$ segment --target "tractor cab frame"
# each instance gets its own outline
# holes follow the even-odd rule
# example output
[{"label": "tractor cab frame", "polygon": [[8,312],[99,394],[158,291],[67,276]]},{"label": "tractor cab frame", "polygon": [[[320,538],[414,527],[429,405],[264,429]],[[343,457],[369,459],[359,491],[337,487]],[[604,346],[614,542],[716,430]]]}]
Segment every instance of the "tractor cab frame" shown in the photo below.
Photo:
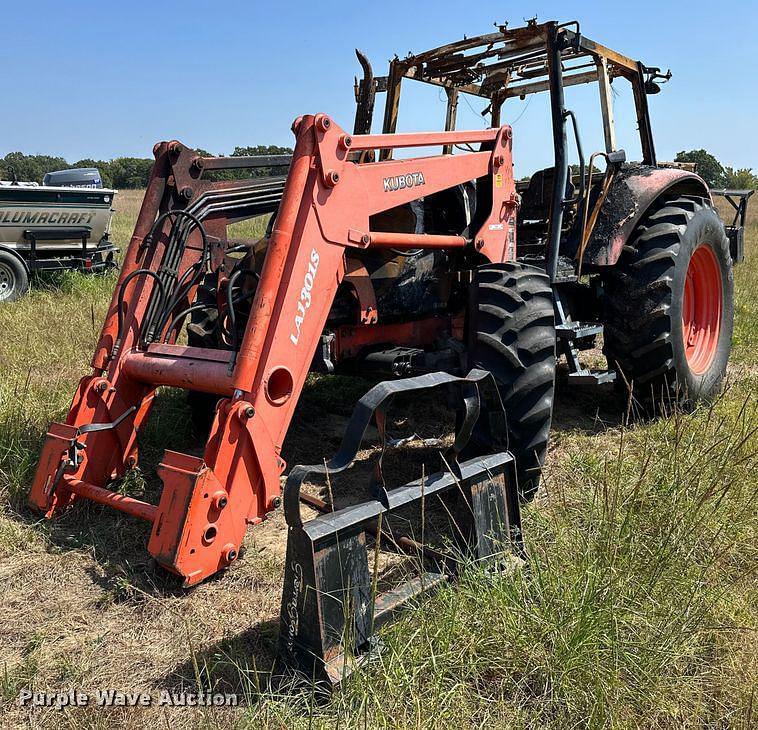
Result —
[{"label": "tractor cab frame", "polygon": [[[534,19],[525,26],[509,30],[507,25],[500,25],[497,32],[468,38],[427,51],[391,60],[388,75],[375,77],[366,58],[359,53],[365,77],[355,85],[357,106],[355,133],[367,133],[371,129],[376,93],[387,93],[382,127],[385,134],[395,133],[397,129],[403,80],[412,80],[440,87],[446,92],[445,131],[456,129],[457,111],[461,94],[473,95],[490,101],[485,111],[492,127],[500,127],[504,103],[509,100],[549,91],[554,151],[554,167],[550,176],[551,190],[545,217],[549,224],[545,262],[552,281],[558,280],[564,217],[566,209],[587,203],[595,157],[605,156],[609,169],[625,161],[625,155],[617,146],[611,83],[618,77],[630,82],[634,100],[642,154],[642,166],[657,166],[647,95],[660,92],[660,83],[668,81],[672,74],[632,59],[582,35],[578,21],[560,24],[556,22],[537,23]],[[590,158],[590,182],[586,180],[587,168],[576,115],[566,107],[564,88],[589,83],[598,84],[605,147]],[[567,197],[565,192],[573,183],[569,161],[568,124],[570,120],[578,154],[579,197]],[[389,159],[392,150],[383,150],[380,159]],[[529,184],[520,183],[520,191],[526,194]],[[680,171],[675,178],[688,177],[687,171]],[[590,237],[586,224],[581,237]],[[452,153],[452,146],[446,146],[443,153]]]}]

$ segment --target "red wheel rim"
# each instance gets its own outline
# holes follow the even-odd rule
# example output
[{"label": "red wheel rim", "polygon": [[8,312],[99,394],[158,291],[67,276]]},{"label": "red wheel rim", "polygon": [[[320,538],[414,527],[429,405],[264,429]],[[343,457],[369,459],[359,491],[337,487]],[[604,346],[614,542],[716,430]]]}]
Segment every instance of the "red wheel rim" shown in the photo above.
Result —
[{"label": "red wheel rim", "polygon": [[688,364],[693,373],[702,374],[708,369],[716,354],[720,332],[722,312],[722,279],[720,267],[712,249],[706,245],[701,245],[694,251],[688,267],[685,284],[682,316],[684,345]]}]

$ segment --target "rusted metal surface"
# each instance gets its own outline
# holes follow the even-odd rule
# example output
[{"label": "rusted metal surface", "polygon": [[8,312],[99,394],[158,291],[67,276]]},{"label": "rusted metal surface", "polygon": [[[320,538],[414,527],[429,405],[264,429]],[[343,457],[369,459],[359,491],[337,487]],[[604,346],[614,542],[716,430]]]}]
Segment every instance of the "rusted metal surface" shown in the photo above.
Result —
[{"label": "rusted metal surface", "polygon": [[[664,74],[584,36],[576,20],[566,23],[529,21],[526,26],[509,29],[506,24],[499,26],[499,32],[469,37],[427,51],[393,59],[386,84],[387,94],[383,129],[387,134],[396,132],[402,79],[409,79],[445,88],[448,94],[447,121],[446,128],[451,128],[451,117],[459,92],[488,99],[490,103],[485,112],[489,114],[492,127],[500,124],[501,106],[504,100],[549,91],[559,74],[562,87],[598,82],[601,86],[601,100],[608,101],[610,84],[616,77],[626,79],[632,86],[643,155],[645,164],[656,164],[655,152],[649,118],[646,95],[653,79],[667,81],[671,73]],[[615,144],[614,125],[610,105],[605,103],[603,120],[607,151],[611,151]],[[560,65],[549,62],[557,47],[560,55]],[[383,149],[380,159],[389,159],[392,151]]]},{"label": "rusted metal surface", "polygon": [[597,80],[597,70],[581,71],[600,58],[605,61],[610,76],[624,76],[631,79],[638,73],[638,62],[589,39],[581,34],[576,23],[542,23],[530,22],[527,26],[510,29],[502,25],[500,32],[471,37],[393,61],[390,76],[395,84],[399,76],[491,98],[505,86],[509,97],[548,91],[547,38],[550,26],[555,27],[565,40],[562,54],[566,86],[581,83],[587,83]]},{"label": "rusted metal surface", "polygon": [[710,198],[710,193],[700,177],[684,170],[630,164],[624,166],[616,176],[598,216],[584,259],[585,264],[596,266],[608,266],[616,263],[623,247],[637,224],[653,201],[668,191],[675,190],[682,193]]},{"label": "rusted metal surface", "polygon": [[410,234],[374,232],[370,234],[370,246],[403,249],[443,249],[462,248],[468,244],[467,239],[461,236],[418,234]]},{"label": "rusted metal surface", "polygon": [[[498,450],[479,458],[458,461],[481,417],[482,426],[504,415],[491,374],[473,369],[464,379],[441,373],[381,383],[370,390],[357,404],[337,453],[327,464],[294,467],[284,489],[284,509],[289,531],[280,621],[279,652],[285,662],[307,676],[332,686],[339,683],[376,649],[375,628],[414,597],[428,592],[454,576],[460,554],[493,567],[502,562],[505,550],[521,551],[520,516],[513,457]],[[442,460],[443,470],[394,488],[386,483],[382,471],[382,456],[387,445],[384,427],[387,407],[396,396],[418,394],[431,388],[460,389],[459,425],[453,445]],[[374,463],[374,487],[363,502],[332,511],[330,505],[302,492],[301,486],[315,476],[330,478],[351,469],[369,425],[375,418],[384,447]],[[432,550],[405,536],[394,538],[385,526],[395,511],[415,505],[423,506],[453,492],[466,506],[456,512],[450,532],[455,547],[448,553]],[[377,576],[369,568],[369,550],[377,557],[384,541],[418,553],[435,564],[433,572],[420,565],[416,575],[387,591],[378,590]],[[315,518],[304,522],[300,506],[303,501],[323,513]],[[374,536],[374,547],[370,547],[367,536]]]},{"label": "rusted metal surface", "polygon": [[353,130],[353,134],[370,134],[377,89],[377,84],[370,61],[365,54],[356,49],[356,55],[363,71],[363,77],[359,83],[357,77],[355,81],[356,112]]},{"label": "rusted metal surface", "polygon": [[64,479],[64,484],[66,489],[79,496],[104,505],[138,518],[153,523],[158,509],[153,505],[76,479]]},{"label": "rusted metal surface", "polygon": [[346,261],[346,271],[344,282],[352,288],[360,308],[360,318],[362,324],[376,324],[378,320],[378,308],[375,290],[370,280],[370,276],[363,262],[359,259],[347,256]]},{"label": "rusted metal surface", "polygon": [[605,144],[605,152],[609,153],[617,150],[615,123],[613,109],[613,98],[611,86],[612,77],[608,67],[607,58],[601,57],[596,60],[597,72],[599,87]]},{"label": "rusted metal surface", "polygon": [[235,389],[228,368],[231,356],[229,352],[172,346],[163,346],[163,351],[157,351],[153,346],[145,352],[131,351],[125,354],[123,361],[124,373],[140,382],[157,386],[168,386],[227,396],[231,395]]}]

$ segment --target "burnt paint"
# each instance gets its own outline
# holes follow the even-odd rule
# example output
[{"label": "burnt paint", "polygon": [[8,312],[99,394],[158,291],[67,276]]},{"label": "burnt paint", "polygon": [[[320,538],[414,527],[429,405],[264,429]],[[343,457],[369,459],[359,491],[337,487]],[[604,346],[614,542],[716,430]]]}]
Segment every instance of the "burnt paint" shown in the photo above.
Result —
[{"label": "burnt paint", "polygon": [[610,266],[617,262],[623,248],[639,221],[654,201],[665,192],[676,192],[711,197],[706,183],[694,173],[674,168],[662,168],[636,163],[623,165],[617,174],[601,210],[584,258],[585,265]]}]

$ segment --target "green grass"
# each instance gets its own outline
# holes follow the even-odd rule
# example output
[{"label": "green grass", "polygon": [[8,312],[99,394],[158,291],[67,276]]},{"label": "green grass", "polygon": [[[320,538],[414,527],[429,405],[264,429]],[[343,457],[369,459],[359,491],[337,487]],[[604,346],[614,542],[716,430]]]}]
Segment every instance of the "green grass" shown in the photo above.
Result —
[{"label": "green grass", "polygon": [[[85,710],[34,716],[64,727],[107,727],[110,720],[133,727],[154,727],[158,722],[178,727],[401,727],[749,727],[756,724],[758,581],[758,485],[756,392],[758,388],[758,211],[753,210],[748,233],[748,260],[736,269],[737,313],[732,361],[725,393],[711,406],[632,426],[593,424],[592,413],[604,405],[596,399],[579,403],[588,412],[579,419],[571,396],[562,396],[544,492],[523,516],[529,563],[509,574],[491,575],[472,567],[460,581],[413,608],[381,634],[386,647],[377,663],[354,675],[330,702],[317,704],[307,694],[278,696],[265,688],[266,661],[275,642],[281,561],[259,538],[276,524],[250,530],[247,555],[232,571],[186,595],[145,570],[145,528],[93,506],[77,510],[56,523],[39,525],[22,504],[47,422],[64,416],[78,377],[85,371],[115,279],[69,275],[36,288],[26,299],[0,308],[0,569],[3,591],[0,597],[0,705],[16,723],[27,717],[13,706],[19,688],[111,687],[151,689],[199,683],[250,697],[250,706],[231,712],[141,712],[105,717]],[[167,396],[145,446],[157,454],[167,436],[183,441],[186,416],[181,400]],[[331,410],[345,383],[331,380],[309,394],[308,407],[293,427],[310,434],[310,416]],[[114,236],[124,245],[137,208],[130,196],[114,222]],[[234,233],[241,237],[255,235],[251,228]]]},{"label": "green grass", "polygon": [[391,632],[390,649],[379,672],[357,680],[355,690],[340,702],[344,712],[355,702],[383,724],[416,724],[431,716],[442,724],[465,723],[470,716],[486,726],[506,724],[565,727],[586,722],[593,726],[695,726],[719,719],[745,720],[753,690],[754,648],[756,540],[755,404],[740,408],[738,400],[692,416],[682,416],[603,441],[606,453],[589,439],[578,439],[551,480],[550,502],[527,512],[525,523],[530,564],[512,576],[488,576],[474,571]]}]

